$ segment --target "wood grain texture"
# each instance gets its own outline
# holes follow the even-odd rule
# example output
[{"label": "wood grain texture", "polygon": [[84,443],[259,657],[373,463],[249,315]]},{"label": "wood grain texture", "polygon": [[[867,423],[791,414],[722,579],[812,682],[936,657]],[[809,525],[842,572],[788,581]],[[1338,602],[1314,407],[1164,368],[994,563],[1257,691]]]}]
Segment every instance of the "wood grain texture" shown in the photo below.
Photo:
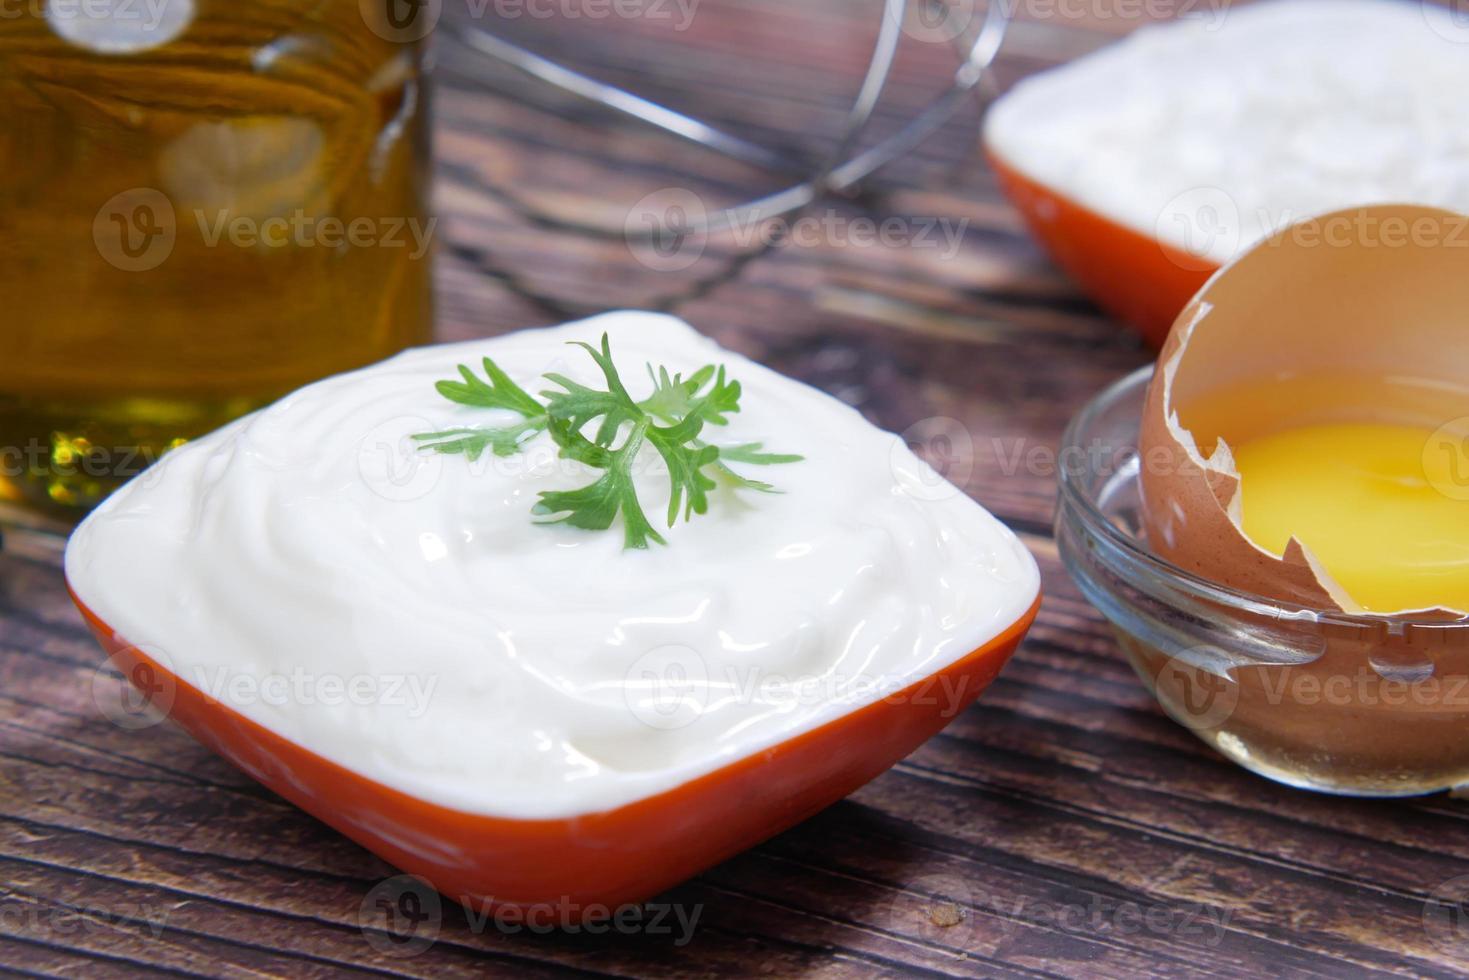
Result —
[{"label": "wood grain texture", "polygon": [[[958,471],[966,489],[1021,532],[1042,563],[1048,597],[1026,646],[979,704],[886,775],[808,822],[702,875],[660,900],[699,915],[690,941],[646,930],[630,935],[511,934],[451,905],[431,948],[407,957],[368,941],[383,923],[370,898],[393,869],[269,793],[168,725],[132,733],[100,714],[92,691],[115,683],[66,597],[53,552],[12,538],[0,556],[0,965],[19,974],[107,977],[152,972],[215,976],[972,976],[995,977],[1455,976],[1469,967],[1424,924],[1425,904],[1436,886],[1469,872],[1469,811],[1447,797],[1401,802],[1337,800],[1282,788],[1231,766],[1161,715],[1059,564],[1049,530],[1055,493],[1045,461],[1070,416],[1102,386],[1148,359],[1138,342],[1100,315],[1036,252],[976,156],[973,112],[858,192],[816,207],[838,218],[963,220],[956,250],[851,245],[828,239],[747,251],[719,241],[688,271],[660,274],[638,264],[620,235],[629,207],[653,190],[688,187],[714,206],[773,188],[778,179],[586,110],[441,43],[437,95],[440,334],[446,339],[474,338],[621,305],[670,308],[725,344],[847,400],[880,425],[900,431],[928,418],[954,419],[974,440]],[[704,0],[684,33],[646,21],[516,19],[499,26],[525,43],[809,161],[829,150],[876,31],[869,0]],[[1169,5],[1093,4],[1073,18],[1038,0],[1023,9],[996,71],[1000,86],[1140,25],[1139,8],[1165,17]],[[943,49],[909,40],[874,132],[889,132],[942,85],[953,64]]]}]

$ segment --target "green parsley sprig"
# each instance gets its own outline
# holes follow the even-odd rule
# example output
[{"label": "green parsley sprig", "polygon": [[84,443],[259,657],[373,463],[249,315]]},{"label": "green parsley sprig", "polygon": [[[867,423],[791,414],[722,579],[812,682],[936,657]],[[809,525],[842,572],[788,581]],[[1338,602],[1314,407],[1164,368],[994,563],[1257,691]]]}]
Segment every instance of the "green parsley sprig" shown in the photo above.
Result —
[{"label": "green parsley sprig", "polygon": [[[498,428],[459,428],[413,436],[426,450],[465,455],[473,463],[487,451],[503,458],[521,452],[528,441],[546,431],[559,448],[559,455],[604,472],[593,482],[571,491],[542,491],[531,513],[547,519],[539,523],[563,523],[589,530],[606,530],[621,515],[626,549],[646,549],[650,542],[667,543],[644,514],[633,478],[634,460],[644,444],[652,445],[667,466],[670,482],[667,527],[708,511],[708,494],[723,480],[733,486],[763,492],[778,492],[771,484],[738,474],[727,464],[770,465],[801,462],[802,456],[766,452],[760,442],[720,448],[699,439],[706,425],[723,426],[739,408],[742,387],[714,365],[704,366],[687,378],[647,365],[655,389],[640,402],[630,396],[612,359],[609,337],[603,334],[600,349],[574,341],[591,355],[603,375],[606,390],[586,386],[560,374],[545,374],[545,379],[559,388],[541,392],[542,402],[521,388],[489,357],[483,359],[483,379],[465,365],[458,366],[462,380],[441,380],[435,387],[443,397],[466,406],[508,410],[522,416],[519,422]],[[584,431],[595,423],[595,431],[589,439]]]}]

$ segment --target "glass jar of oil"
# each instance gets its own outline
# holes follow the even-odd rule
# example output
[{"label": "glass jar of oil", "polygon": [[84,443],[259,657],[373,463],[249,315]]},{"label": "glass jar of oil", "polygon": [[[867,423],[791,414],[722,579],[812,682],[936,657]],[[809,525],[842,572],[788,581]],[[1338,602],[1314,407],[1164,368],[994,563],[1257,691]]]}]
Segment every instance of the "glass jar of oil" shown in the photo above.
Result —
[{"label": "glass jar of oil", "polygon": [[0,466],[0,518],[68,523],[168,450],[313,379],[371,362],[429,337],[431,327],[430,247],[435,224],[427,212],[427,119],[421,43],[410,27],[373,16],[366,0],[27,0],[0,15]]}]

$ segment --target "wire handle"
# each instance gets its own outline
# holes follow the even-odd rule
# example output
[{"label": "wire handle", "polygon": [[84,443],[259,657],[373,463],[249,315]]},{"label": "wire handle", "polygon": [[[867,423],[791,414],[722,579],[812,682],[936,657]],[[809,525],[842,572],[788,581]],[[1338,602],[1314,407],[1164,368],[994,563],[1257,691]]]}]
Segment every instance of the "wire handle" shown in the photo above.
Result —
[{"label": "wire handle", "polygon": [[[853,154],[886,88],[900,41],[900,30],[908,0],[884,0],[883,20],[864,78],[848,114],[846,126],[834,152],[816,173],[773,193],[697,218],[699,233],[779,217],[800,210],[828,192],[845,190],[916,147],[948,121],[982,80],[999,51],[1011,19],[1004,0],[992,2],[974,39],[966,45],[955,40],[960,60],[949,89],[932,100],[898,132],[862,152]],[[787,174],[799,173],[803,167],[783,155],[721,130],[703,121],[561,65],[477,26],[448,22],[449,35],[471,49],[546,84],[662,130],[710,150],[760,168]]]}]

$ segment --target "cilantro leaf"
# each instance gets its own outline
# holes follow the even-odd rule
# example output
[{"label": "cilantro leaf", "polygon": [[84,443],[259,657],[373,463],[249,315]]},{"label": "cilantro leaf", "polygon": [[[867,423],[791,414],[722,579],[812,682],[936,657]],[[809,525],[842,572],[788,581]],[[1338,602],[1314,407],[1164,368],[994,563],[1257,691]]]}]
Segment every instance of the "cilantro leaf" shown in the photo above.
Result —
[{"label": "cilantro leaf", "polygon": [[588,485],[572,491],[542,491],[532,513],[540,516],[563,515],[541,523],[564,523],[587,530],[607,530],[620,512],[623,519],[625,549],[646,549],[651,541],[667,543],[651,526],[640,504],[631,472],[632,462],[643,442],[648,425],[646,419],[636,424],[620,449],[612,450],[589,441],[564,420],[553,420],[549,430],[564,456],[606,471],[600,478]]},{"label": "cilantro leaf", "polygon": [[499,428],[461,428],[415,435],[411,437],[422,444],[422,448],[432,449],[445,454],[464,454],[472,462],[477,461],[488,448],[495,456],[508,457],[521,451],[523,444],[546,427],[547,419],[542,415],[511,426]]},{"label": "cilantro leaf", "polygon": [[728,447],[721,447],[719,453],[721,461],[763,465],[785,464],[803,461],[805,457],[794,454],[780,454],[763,452],[763,443],[756,442]]},{"label": "cilantro leaf", "polygon": [[689,439],[679,438],[674,428],[650,426],[648,430],[648,440],[658,452],[668,467],[671,488],[667,520],[670,528],[676,523],[681,503],[686,503],[683,510],[684,520],[690,520],[693,513],[704,514],[708,510],[707,491],[717,488],[717,482],[702,472],[704,467],[716,464],[720,453],[716,447],[705,445],[688,445]]},{"label": "cilantro leaf", "polygon": [[508,409],[529,418],[545,414],[545,409],[528,393],[514,383],[512,379],[489,358],[485,356],[483,363],[489,384],[475,376],[467,365],[457,367],[464,382],[441,381],[436,384],[437,391],[446,398],[457,403],[475,407]]},{"label": "cilantro leaf", "polygon": [[667,422],[675,421],[687,414],[694,395],[715,374],[715,365],[705,365],[684,381],[681,374],[670,375],[666,367],[661,367],[655,372],[652,364],[647,364],[647,370],[654,385],[654,392],[639,405],[647,413]]},{"label": "cilantro leaf", "polygon": [[[763,443],[751,443],[722,449],[699,440],[705,425],[727,425],[729,415],[739,412],[742,390],[739,382],[727,378],[723,366],[707,365],[687,377],[647,365],[654,392],[640,403],[628,394],[613,360],[608,335],[602,335],[600,348],[576,341],[591,356],[603,375],[605,390],[582,384],[560,374],[545,374],[545,379],[558,388],[541,392],[543,404],[514,383],[489,357],[484,359],[486,383],[465,366],[458,367],[462,381],[440,381],[436,387],[442,396],[463,405],[511,410],[523,416],[521,423],[497,428],[459,428],[413,436],[426,450],[464,455],[474,462],[488,450],[499,456],[511,456],[542,431],[548,432],[563,457],[604,472],[591,483],[570,491],[541,491],[532,512],[547,524],[563,523],[586,530],[607,530],[621,517],[626,549],[648,549],[650,542],[667,543],[646,518],[633,475],[637,456],[645,444],[651,445],[667,466],[670,486],[667,526],[709,511],[709,491],[717,489],[719,476],[735,487],[778,493],[770,484],[740,476],[726,462],[768,465],[798,462],[802,456],[763,452]],[[583,431],[595,422],[597,431],[589,439]],[[625,430],[621,446],[614,445]]]},{"label": "cilantro leaf", "polygon": [[600,446],[609,446],[623,424],[638,421],[644,413],[628,394],[612,361],[609,337],[604,332],[600,351],[585,343],[575,342],[587,351],[602,370],[607,386],[607,391],[599,391],[580,384],[560,374],[546,374],[546,379],[560,386],[565,390],[541,392],[547,400],[546,412],[553,418],[567,421],[576,432],[599,416],[603,419],[594,440]]},{"label": "cilantro leaf", "polygon": [[746,477],[731,469],[727,464],[731,462],[755,465],[776,465],[803,461],[804,457],[794,454],[784,454],[768,453],[763,451],[763,443],[756,442],[736,446],[719,448],[719,459],[715,469],[720,475],[738,487],[766,493],[780,493],[774,486],[766,482]]}]

